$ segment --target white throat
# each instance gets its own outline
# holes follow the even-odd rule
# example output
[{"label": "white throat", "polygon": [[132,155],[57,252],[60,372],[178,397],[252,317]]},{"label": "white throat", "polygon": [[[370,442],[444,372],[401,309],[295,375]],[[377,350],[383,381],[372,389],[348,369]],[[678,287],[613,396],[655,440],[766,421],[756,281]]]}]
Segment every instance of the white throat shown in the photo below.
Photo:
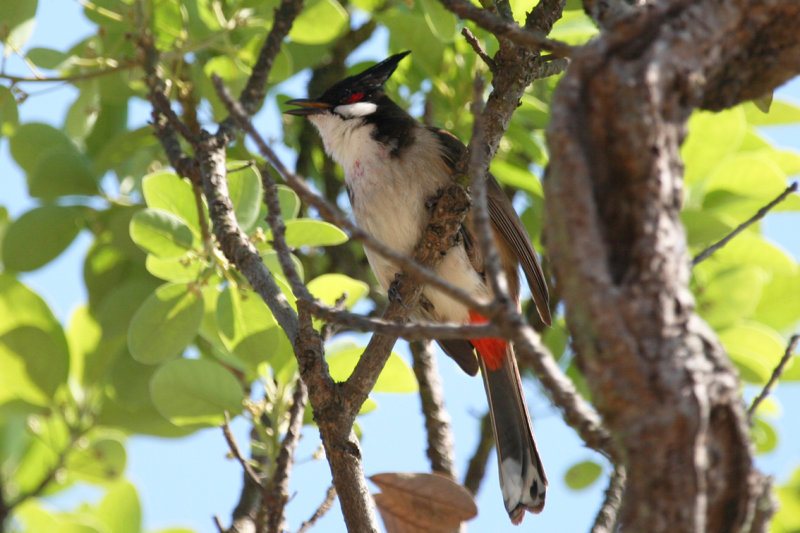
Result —
[{"label": "white throat", "polygon": [[360,118],[374,113],[377,109],[377,104],[370,102],[355,102],[357,103],[339,105],[334,108],[335,112],[345,118]]}]

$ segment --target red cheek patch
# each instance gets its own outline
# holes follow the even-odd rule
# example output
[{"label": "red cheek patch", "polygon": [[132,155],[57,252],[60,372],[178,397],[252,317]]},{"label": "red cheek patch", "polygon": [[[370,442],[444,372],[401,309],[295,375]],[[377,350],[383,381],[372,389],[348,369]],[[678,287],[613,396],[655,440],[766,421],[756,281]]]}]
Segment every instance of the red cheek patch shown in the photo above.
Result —
[{"label": "red cheek patch", "polygon": [[357,92],[359,93],[355,93],[348,98],[346,102],[346,104],[350,104],[355,103],[359,101],[364,97],[364,93],[362,92]]}]

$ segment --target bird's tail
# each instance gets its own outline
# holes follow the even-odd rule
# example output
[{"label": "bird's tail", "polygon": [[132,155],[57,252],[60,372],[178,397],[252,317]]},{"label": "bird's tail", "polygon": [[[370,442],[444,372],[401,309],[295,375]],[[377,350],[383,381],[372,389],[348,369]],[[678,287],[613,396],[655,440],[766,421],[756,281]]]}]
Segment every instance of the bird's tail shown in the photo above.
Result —
[{"label": "bird's tail", "polygon": [[[547,481],[535,441],[530,419],[521,386],[520,376],[511,344],[502,341],[502,347],[495,342],[494,346],[481,345],[482,339],[477,342],[473,341],[480,355],[481,371],[487,395],[491,420],[495,438],[499,467],[501,489],[507,511],[512,522],[517,525],[522,521],[526,510],[535,513],[541,512],[545,504]],[[488,362],[497,360],[499,354],[482,354],[488,348],[495,350],[502,349],[503,364],[498,367]]]}]

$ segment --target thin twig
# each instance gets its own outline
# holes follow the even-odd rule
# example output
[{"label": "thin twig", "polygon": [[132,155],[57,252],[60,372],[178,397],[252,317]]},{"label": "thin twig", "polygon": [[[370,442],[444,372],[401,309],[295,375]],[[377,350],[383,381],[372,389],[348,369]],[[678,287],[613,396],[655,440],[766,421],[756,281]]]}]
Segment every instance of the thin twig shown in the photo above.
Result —
[{"label": "thin twig", "polygon": [[752,424],[752,419],[757,408],[762,401],[767,398],[774,387],[780,378],[784,371],[786,366],[792,357],[795,349],[800,339],[800,335],[794,334],[790,339],[786,349],[780,361],[773,371],[772,375],[759,394],[752,402],[747,412],[749,420]]},{"label": "thin twig", "polygon": [[561,57],[569,57],[573,51],[573,47],[563,42],[547,38],[539,31],[521,27],[514,22],[508,22],[501,17],[485,9],[478,8],[467,0],[439,0],[447,9],[462,18],[472,20],[481,27],[489,31],[498,37],[504,37],[521,46],[536,50],[547,50]]},{"label": "thin twig", "polygon": [[284,436],[277,459],[275,471],[264,497],[264,506],[267,514],[266,529],[267,533],[279,533],[284,520],[285,508],[288,498],[288,485],[294,454],[301,432],[305,407],[307,400],[307,389],[302,379],[298,379],[289,412],[289,425]]},{"label": "thin twig", "polygon": [[263,490],[264,486],[260,476],[256,473],[248,462],[244,457],[241,452],[230,429],[230,416],[226,411],[224,414],[225,420],[221,428],[226,441],[233,455],[239,462],[250,480]]},{"label": "thin twig", "polygon": [[297,532],[298,533],[305,533],[314,526],[319,519],[332,507],[336,497],[336,489],[332,484],[326,492],[326,497],[309,519],[303,522]]},{"label": "thin twig", "polygon": [[473,495],[476,495],[485,476],[487,464],[495,442],[492,428],[490,422],[490,416],[488,412],[481,417],[479,440],[474,453],[469,461],[463,484]]},{"label": "thin twig", "polygon": [[725,245],[745,229],[762,218],[773,208],[780,203],[785,200],[788,195],[798,190],[798,183],[794,182],[773,200],[757,211],[755,215],[740,225],[718,242],[710,246],[693,258],[692,264],[696,265],[707,258]]},{"label": "thin twig", "polygon": [[476,53],[484,62],[489,68],[491,72],[495,72],[496,68],[496,64],[493,58],[489,56],[476,36],[471,32],[469,28],[465,26],[462,29],[461,33]]},{"label": "thin twig", "polygon": [[610,478],[608,487],[605,493],[605,499],[597,515],[590,533],[613,533],[616,531],[619,511],[622,505],[622,500],[625,488],[626,478],[626,472],[624,466],[619,465],[615,468]]},{"label": "thin twig", "polygon": [[0,73],[0,78],[15,83],[46,83],[73,82],[86,80],[104,76],[137,67],[140,64],[136,61],[126,61],[116,66],[79,74],[50,77],[33,77],[17,76]]},{"label": "thin twig", "polygon": [[450,416],[444,405],[444,395],[432,343],[428,341],[419,341],[411,343],[410,347],[413,359],[413,369],[419,385],[419,393],[427,438],[427,455],[431,464],[431,470],[445,475],[455,480],[457,475],[455,463],[454,441],[450,421]]},{"label": "thin twig", "polygon": [[481,338],[490,337],[501,337],[505,334],[502,329],[496,325],[489,323],[478,325],[450,323],[436,323],[423,321],[410,323],[403,323],[390,321],[383,318],[373,318],[335,309],[325,305],[317,300],[309,301],[298,300],[298,308],[308,308],[313,315],[323,320],[339,323],[347,329],[364,332],[374,332],[389,335],[394,335],[409,340]]},{"label": "thin twig", "polygon": [[219,533],[226,533],[225,529],[221,522],[221,521],[218,516],[214,515],[213,520],[216,526]]}]

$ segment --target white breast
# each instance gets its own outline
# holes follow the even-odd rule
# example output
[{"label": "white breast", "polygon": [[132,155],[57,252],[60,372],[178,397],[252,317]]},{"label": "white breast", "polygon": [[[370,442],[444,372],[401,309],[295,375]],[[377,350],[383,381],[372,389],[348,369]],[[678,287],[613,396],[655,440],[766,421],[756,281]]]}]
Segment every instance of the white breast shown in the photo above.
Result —
[{"label": "white breast", "polygon": [[[358,225],[381,241],[399,252],[410,255],[419,239],[423,225],[429,216],[425,208],[425,202],[450,181],[450,173],[440,154],[438,141],[433,133],[421,126],[412,130],[416,140],[405,148],[400,157],[392,157],[390,148],[372,138],[373,125],[365,125],[359,120],[344,120],[327,113],[309,117],[319,130],[326,150],[342,167],[350,194],[354,216]],[[462,245],[450,250],[437,270],[451,282],[479,296],[489,295],[480,277],[472,268]],[[437,291],[426,289],[424,293],[434,306],[438,319],[462,322],[468,321],[467,309]],[[388,289],[399,269],[391,262],[366,247],[366,254],[375,275],[384,289]]]}]

